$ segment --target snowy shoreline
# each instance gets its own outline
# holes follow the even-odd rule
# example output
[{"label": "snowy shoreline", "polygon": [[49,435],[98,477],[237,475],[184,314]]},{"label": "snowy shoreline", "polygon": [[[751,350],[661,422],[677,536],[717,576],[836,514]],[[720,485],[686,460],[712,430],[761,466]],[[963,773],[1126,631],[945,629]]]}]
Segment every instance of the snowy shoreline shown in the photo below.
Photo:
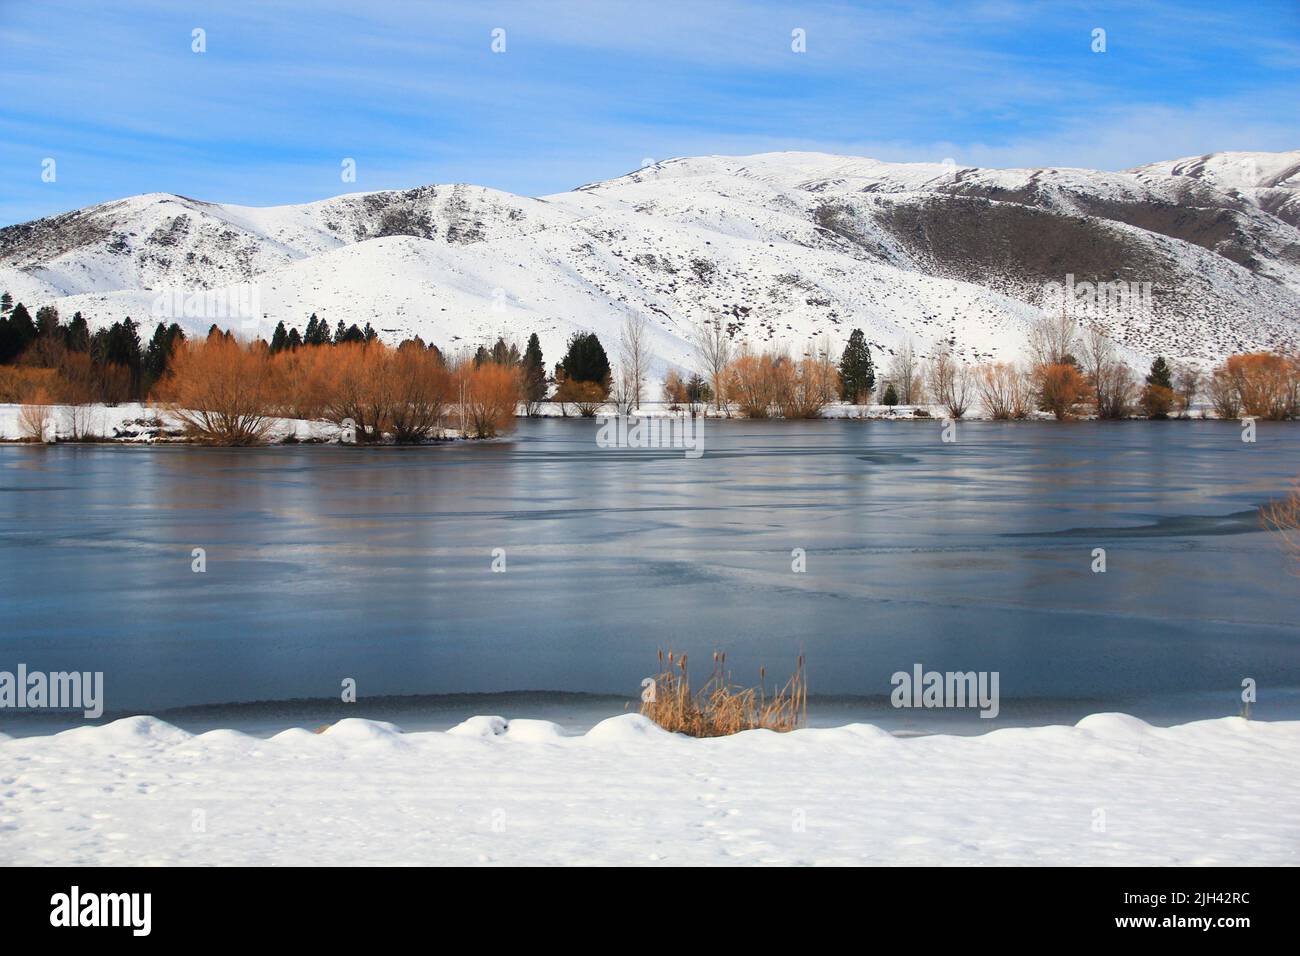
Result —
[{"label": "snowy shoreline", "polygon": [[446,732],[408,733],[384,722],[347,718],[320,734],[293,728],[266,740],[225,729],[194,736],[152,717],[135,717],[46,737],[0,740],[0,862],[7,864],[333,864],[828,864],[1297,865],[1300,853],[1300,721],[1264,722],[1228,717],[1160,729],[1123,714],[1096,714],[1069,726],[1003,729],[975,737],[939,735],[901,739],[869,724],[699,740],[668,734],[637,714],[607,718],[583,735],[568,736],[550,721],[475,717]]},{"label": "snowy shoreline", "polygon": [[[50,405],[50,412],[57,443],[102,444],[197,444],[187,437],[160,433],[180,430],[181,425],[156,406],[145,403],[126,403],[114,406],[99,404],[84,406]],[[899,422],[940,424],[948,417],[942,406],[888,406],[834,405],[826,407],[818,418],[793,421],[828,421]],[[321,443],[340,444],[341,429],[328,421],[273,418],[267,444]],[[20,404],[0,403],[0,443],[31,444],[23,435]],[[597,425],[601,419],[616,416],[612,407],[589,419],[576,414],[562,415],[557,405],[546,402],[533,418],[565,418]],[[635,418],[689,418],[689,412],[646,406],[634,411]],[[702,417],[711,422],[755,422],[760,424],[787,421],[781,418],[751,419],[739,415],[721,416],[711,409]],[[1198,407],[1188,418],[1167,418],[1167,422],[1218,421],[1207,409]],[[1046,413],[1036,413],[1025,419],[1004,422],[1010,424],[1041,423],[1061,424]],[[961,422],[989,422],[994,420],[978,412],[969,412]],[[463,438],[450,428],[445,438],[432,444]],[[1107,425],[1147,418],[1104,420]],[[158,421],[162,427],[143,425],[148,421]],[[1078,421],[1102,421],[1094,418],[1082,418]],[[73,437],[74,431],[88,437]]]}]

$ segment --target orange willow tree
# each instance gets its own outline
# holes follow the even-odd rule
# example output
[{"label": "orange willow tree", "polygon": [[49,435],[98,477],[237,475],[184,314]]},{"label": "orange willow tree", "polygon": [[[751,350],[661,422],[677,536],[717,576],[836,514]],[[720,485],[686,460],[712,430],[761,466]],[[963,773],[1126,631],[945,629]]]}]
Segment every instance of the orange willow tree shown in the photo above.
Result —
[{"label": "orange willow tree", "polygon": [[746,346],[727,366],[722,379],[728,397],[746,417],[760,419],[780,415],[787,418],[817,418],[828,404],[836,400],[840,386],[839,373],[827,350],[811,350],[799,360],[793,359],[785,352],[765,350],[757,353]]},{"label": "orange willow tree", "polygon": [[1233,354],[1214,374],[1215,383],[1227,393],[1227,400],[1223,402],[1225,407],[1236,405],[1240,413],[1249,416],[1277,420],[1293,417],[1300,411],[1297,407],[1300,396],[1300,360],[1293,356],[1267,352]]},{"label": "orange willow tree", "polygon": [[485,362],[477,366],[471,361],[464,361],[454,371],[457,387],[457,399],[462,408],[466,430],[474,438],[491,438],[514,429],[518,405],[523,393],[519,369],[491,362]]},{"label": "orange willow tree", "polygon": [[729,397],[747,418],[763,419],[771,416],[779,398],[781,388],[775,353],[754,353],[746,347],[736,358],[727,365],[720,381]]},{"label": "orange willow tree", "polygon": [[425,440],[439,431],[444,413],[452,397],[453,391],[452,375],[436,353],[408,340],[393,352],[386,352],[385,373],[390,382],[388,420],[394,440],[399,443],[414,443]]},{"label": "orange willow tree", "polygon": [[350,427],[357,443],[374,443],[390,438],[397,443],[415,443],[440,436],[447,421],[462,422],[473,437],[490,437],[512,429],[521,392],[519,369],[488,362],[477,368],[470,360],[449,369],[436,351],[408,341],[395,350],[377,341],[300,348],[271,355],[263,342],[243,344],[222,335],[182,346],[157,395],[197,440],[226,445],[254,444],[264,440],[275,416],[327,421]]},{"label": "orange willow tree", "polygon": [[1086,380],[1075,365],[1068,363],[1051,363],[1037,365],[1033,372],[1033,384],[1040,408],[1051,412],[1058,421],[1072,417],[1074,408],[1087,397],[1088,388]]},{"label": "orange willow tree", "polygon": [[174,351],[166,376],[157,391],[165,406],[193,438],[219,445],[248,445],[265,440],[279,396],[279,388],[267,347],[259,342],[247,346],[225,336],[214,336],[203,342],[184,342]]}]

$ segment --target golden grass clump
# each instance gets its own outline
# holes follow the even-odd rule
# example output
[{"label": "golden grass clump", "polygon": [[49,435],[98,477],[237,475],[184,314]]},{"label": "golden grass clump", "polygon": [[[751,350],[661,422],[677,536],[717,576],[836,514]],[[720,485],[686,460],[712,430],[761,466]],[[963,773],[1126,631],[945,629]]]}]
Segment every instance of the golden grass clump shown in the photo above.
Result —
[{"label": "golden grass clump", "polygon": [[1280,532],[1286,547],[1296,561],[1300,563],[1300,481],[1280,500],[1261,508],[1261,515],[1265,527]]},{"label": "golden grass clump", "polygon": [[686,656],[660,650],[659,655],[660,670],[643,696],[640,712],[667,730],[697,737],[718,737],[754,729],[767,729],[780,732],[793,730],[806,724],[807,690],[803,655],[799,655],[795,672],[781,689],[766,690],[766,668],[761,668],[758,688],[737,686],[727,670],[725,653],[714,651],[713,670],[699,692],[691,693]]}]

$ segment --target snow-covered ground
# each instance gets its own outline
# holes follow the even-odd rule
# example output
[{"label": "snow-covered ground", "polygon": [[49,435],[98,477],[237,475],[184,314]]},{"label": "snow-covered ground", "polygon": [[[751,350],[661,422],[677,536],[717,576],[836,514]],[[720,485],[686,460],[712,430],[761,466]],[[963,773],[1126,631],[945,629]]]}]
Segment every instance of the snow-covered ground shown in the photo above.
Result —
[{"label": "snow-covered ground", "polygon": [[[57,405],[47,406],[50,428],[46,431],[60,441],[71,440],[77,435],[113,440],[147,443],[181,429],[182,423],[160,407],[144,403],[125,403],[118,405],[97,404],[81,406]],[[303,441],[338,441],[340,429],[330,422],[278,418],[272,420],[267,440],[272,442],[288,439]],[[14,441],[28,437],[21,418],[23,405],[0,402],[0,441]]]},{"label": "snow-covered ground", "polygon": [[668,734],[636,714],[607,719],[582,736],[564,736],[552,722],[476,717],[450,731],[403,734],[392,724],[344,719],[321,735],[294,728],[267,740],[224,729],[195,736],[147,716],[50,736],[0,741],[0,862],[10,864],[1053,864],[1188,864],[1271,865],[1300,863],[1300,722],[1258,722],[1229,717],[1161,729],[1120,714],[1094,715],[1076,725],[1001,730],[975,737],[896,738],[869,724],[698,740]]},{"label": "snow-covered ground", "polygon": [[[104,439],[146,443],[156,440],[158,426],[139,424],[161,422],[163,430],[179,430],[182,424],[157,406],[140,403],[127,403],[122,405],[48,406],[55,440],[69,440],[78,432]],[[820,417],[825,419],[944,420],[948,414],[942,405],[901,406],[837,404],[823,408]],[[298,419],[274,419],[266,441],[273,442],[286,440],[336,442],[340,440],[340,428],[329,422]],[[0,441],[17,441],[27,436],[20,418],[22,405],[0,403]],[[632,413],[638,417],[687,417],[690,413],[684,408],[674,411],[662,403],[644,405]],[[540,417],[564,417],[566,410],[555,402],[538,405],[536,415]],[[1207,405],[1192,406],[1190,417],[1198,419],[1213,417],[1213,412]],[[987,420],[989,415],[976,406],[966,413],[963,420]],[[1052,420],[1049,413],[1034,412],[1031,420]],[[615,415],[612,403],[601,410],[602,417]],[[710,406],[701,413],[715,419],[720,414]],[[567,417],[578,419],[576,411],[570,405]],[[448,429],[446,437],[455,437],[460,433]],[[79,425],[74,428],[73,415],[78,417]]]}]

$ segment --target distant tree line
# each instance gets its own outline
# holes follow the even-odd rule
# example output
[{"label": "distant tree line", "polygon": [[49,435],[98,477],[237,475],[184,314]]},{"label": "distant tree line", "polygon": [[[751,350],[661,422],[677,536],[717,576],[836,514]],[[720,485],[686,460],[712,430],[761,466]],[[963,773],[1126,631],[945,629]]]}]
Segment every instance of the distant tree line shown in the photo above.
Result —
[{"label": "distant tree line", "polygon": [[960,419],[977,406],[993,419],[1023,419],[1042,412],[1061,420],[1090,416],[1106,419],[1186,417],[1197,400],[1205,399],[1220,418],[1255,417],[1284,420],[1300,417],[1300,353],[1262,352],[1234,354],[1207,374],[1190,365],[1174,366],[1158,355],[1144,374],[1137,373],[1123,360],[1112,340],[1096,325],[1081,326],[1071,315],[1045,316],[1031,327],[1027,362],[964,363],[956,357],[955,342],[940,343],[928,356],[921,356],[909,340],[893,351],[885,369],[878,374],[862,330],[854,329],[837,362],[832,364],[829,345],[810,344],[799,357],[780,349],[754,349],[746,342],[733,340],[734,329],[719,315],[703,319],[693,331],[697,368],[687,385],[675,370],[665,380],[665,400],[697,410],[704,389],[717,412],[755,417],[817,417],[834,401],[871,405],[873,398],[886,407],[940,405],[948,416]]},{"label": "distant tree line", "polygon": [[[943,342],[923,357],[909,341],[890,351],[885,367],[879,370],[862,329],[853,329],[836,360],[828,342],[810,343],[800,355],[734,340],[737,328],[725,314],[706,317],[691,331],[697,367],[686,373],[671,367],[664,377],[662,398],[670,407],[701,415],[710,404],[719,413],[759,417],[814,418],[836,401],[858,405],[939,406],[956,419],[978,407],[993,419],[1018,419],[1045,412],[1060,420],[1088,416],[1106,419],[1184,417],[1198,399],[1206,399],[1220,417],[1294,418],[1300,416],[1300,356],[1264,351],[1232,355],[1209,374],[1156,357],[1144,374],[1135,373],[1101,329],[1064,314],[1043,317],[1030,329],[1028,362],[965,363],[957,358],[956,341]],[[7,293],[0,295],[0,402],[79,405],[149,399],[199,401],[203,392],[186,391],[181,380],[244,362],[251,370],[264,365],[282,379],[271,402],[255,402],[262,417],[323,417],[339,403],[326,396],[329,381],[372,374],[393,396],[402,394],[393,376],[427,374],[411,356],[424,354],[429,368],[448,373],[457,393],[441,405],[466,413],[468,371],[505,370],[525,414],[536,414],[544,401],[556,402],[562,415],[594,416],[608,406],[625,415],[642,403],[648,367],[650,326],[643,315],[628,315],[619,333],[617,367],[595,332],[575,331],[549,376],[537,334],[531,334],[523,351],[501,338],[452,359],[415,336],[393,349],[382,343],[372,324],[331,325],[312,313],[302,330],[278,321],[270,340],[239,344],[230,331],[212,325],[202,342],[188,342],[178,323],[158,323],[146,345],[131,317],[93,331],[79,311],[65,322],[53,305],[39,308],[34,316]],[[431,429],[411,429],[394,401],[373,396],[350,402],[362,441],[422,439]],[[469,414],[464,426],[474,434],[496,434],[509,426],[486,411],[480,420]],[[206,350],[212,361],[195,358]]]},{"label": "distant tree line", "polygon": [[523,351],[501,338],[454,359],[415,336],[392,348],[381,341],[371,324],[331,326],[313,312],[302,331],[280,320],[268,341],[239,342],[231,331],[212,325],[203,339],[189,342],[178,324],[159,323],[147,345],[142,345],[137,324],[130,317],[92,333],[79,311],[65,324],[54,307],[39,308],[35,319],[6,293],[0,299],[0,400],[35,405],[108,403],[150,399],[166,405],[196,438],[229,445],[262,441],[276,418],[308,418],[348,424],[357,443],[422,441],[453,428],[479,438],[510,430],[519,403],[531,415],[554,393],[563,404],[591,414],[610,396],[611,365],[596,334],[575,333],[553,375],[548,376],[538,334],[531,334]]},{"label": "distant tree line", "polygon": [[178,324],[158,324],[147,345],[142,344],[138,325],[129,317],[92,333],[85,318],[78,311],[65,323],[53,305],[39,308],[34,320],[22,303],[13,304],[7,293],[0,297],[0,401],[23,401],[39,391],[49,400],[72,404],[96,402],[119,403],[145,396],[165,375],[171,353],[185,337]]}]

